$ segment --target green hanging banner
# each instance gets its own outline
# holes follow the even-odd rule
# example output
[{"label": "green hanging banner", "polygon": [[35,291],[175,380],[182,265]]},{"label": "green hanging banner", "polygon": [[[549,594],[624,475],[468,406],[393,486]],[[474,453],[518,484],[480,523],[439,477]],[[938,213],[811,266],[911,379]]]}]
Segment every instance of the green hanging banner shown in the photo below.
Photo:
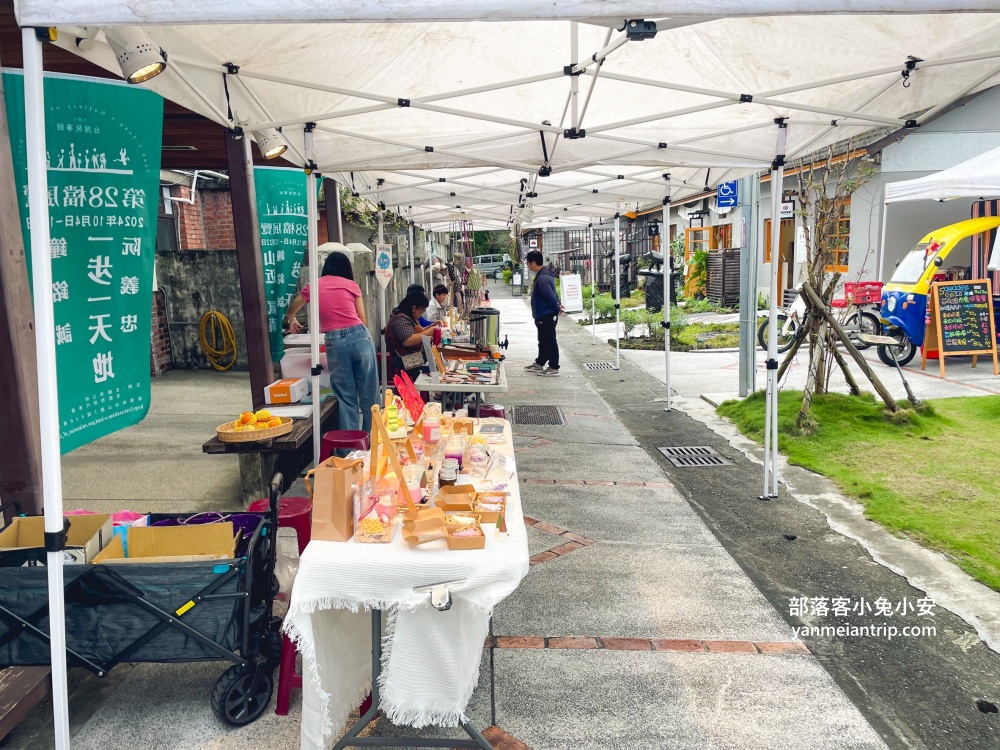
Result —
[{"label": "green hanging banner", "polygon": [[301,170],[286,168],[254,167],[254,177],[263,263],[265,295],[267,303],[272,358],[277,364],[284,355],[282,322],[287,309],[298,290],[298,283],[308,242],[307,197],[307,175]]},{"label": "green hanging banner", "polygon": [[[44,81],[49,214],[61,443],[62,454],[140,421],[148,411],[150,395],[150,357],[154,251],[158,210],[163,102],[158,94],[122,83],[73,76],[47,75]],[[24,96],[22,71],[4,70],[3,81],[25,247],[29,248]]]}]

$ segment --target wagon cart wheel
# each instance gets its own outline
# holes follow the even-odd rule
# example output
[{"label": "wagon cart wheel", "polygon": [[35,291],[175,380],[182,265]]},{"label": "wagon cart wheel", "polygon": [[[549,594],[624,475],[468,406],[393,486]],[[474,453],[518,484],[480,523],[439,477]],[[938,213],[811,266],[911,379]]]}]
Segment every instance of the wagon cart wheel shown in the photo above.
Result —
[{"label": "wagon cart wheel", "polygon": [[216,683],[211,695],[211,703],[213,711],[220,720],[232,726],[242,726],[255,721],[266,709],[272,696],[273,682],[269,667],[262,670],[255,690],[250,695],[254,680],[255,668],[236,665],[226,670]]}]

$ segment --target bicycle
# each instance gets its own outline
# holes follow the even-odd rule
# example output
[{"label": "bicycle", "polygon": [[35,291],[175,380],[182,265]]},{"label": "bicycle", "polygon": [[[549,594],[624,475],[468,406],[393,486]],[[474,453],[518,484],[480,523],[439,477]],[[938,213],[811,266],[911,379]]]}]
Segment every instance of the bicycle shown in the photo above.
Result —
[{"label": "bicycle", "polygon": [[[865,308],[881,302],[881,282],[845,282],[845,297],[832,300],[831,307],[841,311],[838,317],[838,322],[853,344],[860,350],[870,347],[859,335],[877,335],[881,332],[882,326],[880,317]],[[802,294],[798,293],[790,306],[780,308],[777,317],[777,353],[785,353],[805,334],[804,322],[807,310],[805,300]],[[766,352],[769,332],[769,316],[763,313],[757,332],[758,343]]]}]

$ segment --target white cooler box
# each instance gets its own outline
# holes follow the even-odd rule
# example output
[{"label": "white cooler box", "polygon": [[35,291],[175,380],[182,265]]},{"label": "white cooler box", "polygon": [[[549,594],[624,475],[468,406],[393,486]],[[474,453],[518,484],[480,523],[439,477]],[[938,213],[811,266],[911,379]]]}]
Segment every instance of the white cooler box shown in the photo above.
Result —
[{"label": "white cooler box", "polygon": [[[279,364],[282,378],[311,378],[311,356],[310,349],[288,348]],[[326,370],[327,364],[325,350],[320,354],[320,361],[325,370],[320,377],[320,388],[331,388],[329,373]]]}]

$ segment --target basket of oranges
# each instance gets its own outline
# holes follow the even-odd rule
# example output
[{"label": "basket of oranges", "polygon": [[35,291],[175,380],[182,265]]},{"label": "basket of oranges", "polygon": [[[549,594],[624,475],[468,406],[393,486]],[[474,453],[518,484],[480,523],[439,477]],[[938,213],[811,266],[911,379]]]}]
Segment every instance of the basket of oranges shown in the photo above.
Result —
[{"label": "basket of oranges", "polygon": [[272,416],[268,410],[264,409],[256,412],[243,412],[238,419],[224,424],[217,427],[217,436],[221,442],[251,442],[274,438],[289,433],[292,428],[292,419],[285,417]]}]

